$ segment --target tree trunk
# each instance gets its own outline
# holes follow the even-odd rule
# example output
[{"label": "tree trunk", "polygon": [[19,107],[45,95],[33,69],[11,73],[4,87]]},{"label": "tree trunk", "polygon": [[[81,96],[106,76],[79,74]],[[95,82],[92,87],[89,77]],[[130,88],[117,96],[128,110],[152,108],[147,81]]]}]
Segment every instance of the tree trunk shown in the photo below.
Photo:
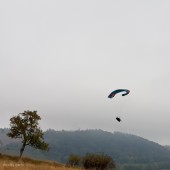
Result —
[{"label": "tree trunk", "polygon": [[20,154],[19,158],[21,159],[22,155],[26,145],[26,143],[23,143],[23,144],[20,150]]}]

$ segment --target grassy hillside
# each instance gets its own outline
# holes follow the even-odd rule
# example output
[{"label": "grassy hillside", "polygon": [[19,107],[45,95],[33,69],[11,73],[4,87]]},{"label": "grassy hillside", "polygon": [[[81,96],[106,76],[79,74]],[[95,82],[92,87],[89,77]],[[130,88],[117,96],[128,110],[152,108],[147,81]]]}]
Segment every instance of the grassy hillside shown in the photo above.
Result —
[{"label": "grassy hillside", "polygon": [[76,169],[66,167],[62,164],[54,162],[48,161],[36,160],[28,158],[23,158],[20,160],[17,159],[19,158],[15,156],[3,155],[1,153],[0,158],[0,170],[74,170]]}]

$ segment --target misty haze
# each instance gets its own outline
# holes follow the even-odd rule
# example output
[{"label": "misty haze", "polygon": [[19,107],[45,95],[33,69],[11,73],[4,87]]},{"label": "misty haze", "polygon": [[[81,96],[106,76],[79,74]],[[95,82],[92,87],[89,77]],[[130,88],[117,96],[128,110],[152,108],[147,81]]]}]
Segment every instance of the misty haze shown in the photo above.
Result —
[{"label": "misty haze", "polygon": [[[162,1],[145,1],[126,0],[118,1],[89,0],[85,1],[77,0],[68,1],[43,0],[27,1],[29,0],[4,1],[0,0],[0,78],[1,82],[0,89],[0,112],[1,116],[0,129],[10,128],[10,118],[18,114],[28,110],[35,111],[40,115],[42,119],[39,123],[42,130],[47,133],[50,128],[56,131],[66,131],[70,132],[92,130],[99,130],[113,134],[116,132],[139,136],[145,139],[156,143],[161,146],[170,145],[170,107],[169,103],[170,99],[170,52],[169,48],[170,36],[170,1],[166,0]],[[116,94],[113,98],[108,98],[109,94],[117,89],[126,89],[130,91],[128,95],[122,96],[123,93]]]}]

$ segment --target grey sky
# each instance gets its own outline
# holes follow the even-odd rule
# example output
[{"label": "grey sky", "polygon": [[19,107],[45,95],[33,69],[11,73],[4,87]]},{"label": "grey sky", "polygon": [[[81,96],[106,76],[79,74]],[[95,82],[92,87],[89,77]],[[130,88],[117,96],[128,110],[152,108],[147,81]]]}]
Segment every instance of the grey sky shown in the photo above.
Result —
[{"label": "grey sky", "polygon": [[[37,110],[42,118],[41,126],[44,130],[51,128],[58,130],[64,129],[68,130],[87,129],[103,129],[109,131],[120,131],[135,134],[162,144],[170,144],[170,52],[170,1],[166,0],[159,1],[157,0],[119,0],[121,1],[113,0],[61,0],[8,0],[6,1],[0,0],[0,78],[1,82],[0,89],[0,110],[1,116],[0,127],[9,127],[9,118],[25,110]],[[113,100],[107,99],[109,93],[118,88],[128,88],[131,92],[129,95],[124,97],[117,95]],[[115,121],[115,116],[121,116],[124,122],[120,123]]]}]

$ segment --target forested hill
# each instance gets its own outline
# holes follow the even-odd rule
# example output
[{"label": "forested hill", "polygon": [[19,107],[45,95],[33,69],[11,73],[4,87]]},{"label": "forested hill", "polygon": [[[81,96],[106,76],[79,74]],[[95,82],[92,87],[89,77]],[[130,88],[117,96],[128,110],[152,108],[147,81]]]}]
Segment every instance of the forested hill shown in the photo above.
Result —
[{"label": "forested hill", "polygon": [[[65,162],[70,154],[86,155],[84,154],[89,153],[101,153],[106,154],[110,156],[118,163],[142,163],[165,162],[170,162],[170,151],[165,147],[153,142],[147,140],[138,136],[127,134],[117,132],[113,133],[108,132],[101,130],[91,130],[69,131],[59,131],[49,130],[45,132],[45,141],[49,144],[50,148],[49,152],[44,152],[29,148],[27,148],[24,154],[34,157],[44,159],[55,160]],[[10,143],[8,140],[7,145],[2,145],[0,152],[11,153],[19,153],[20,144],[15,142],[16,143]],[[1,140],[1,133],[0,138]]]},{"label": "forested hill", "polygon": [[112,133],[100,130],[86,130],[84,131],[47,131],[45,135],[47,142],[51,143],[54,150],[58,150],[58,153],[62,153],[66,156],[72,153],[75,154],[83,155],[87,153],[103,153],[112,156],[115,161],[122,163],[130,162],[135,163],[139,163],[163,161],[170,161],[170,151],[166,148],[156,143],[147,140],[138,136],[127,134],[122,133],[118,132]]}]

